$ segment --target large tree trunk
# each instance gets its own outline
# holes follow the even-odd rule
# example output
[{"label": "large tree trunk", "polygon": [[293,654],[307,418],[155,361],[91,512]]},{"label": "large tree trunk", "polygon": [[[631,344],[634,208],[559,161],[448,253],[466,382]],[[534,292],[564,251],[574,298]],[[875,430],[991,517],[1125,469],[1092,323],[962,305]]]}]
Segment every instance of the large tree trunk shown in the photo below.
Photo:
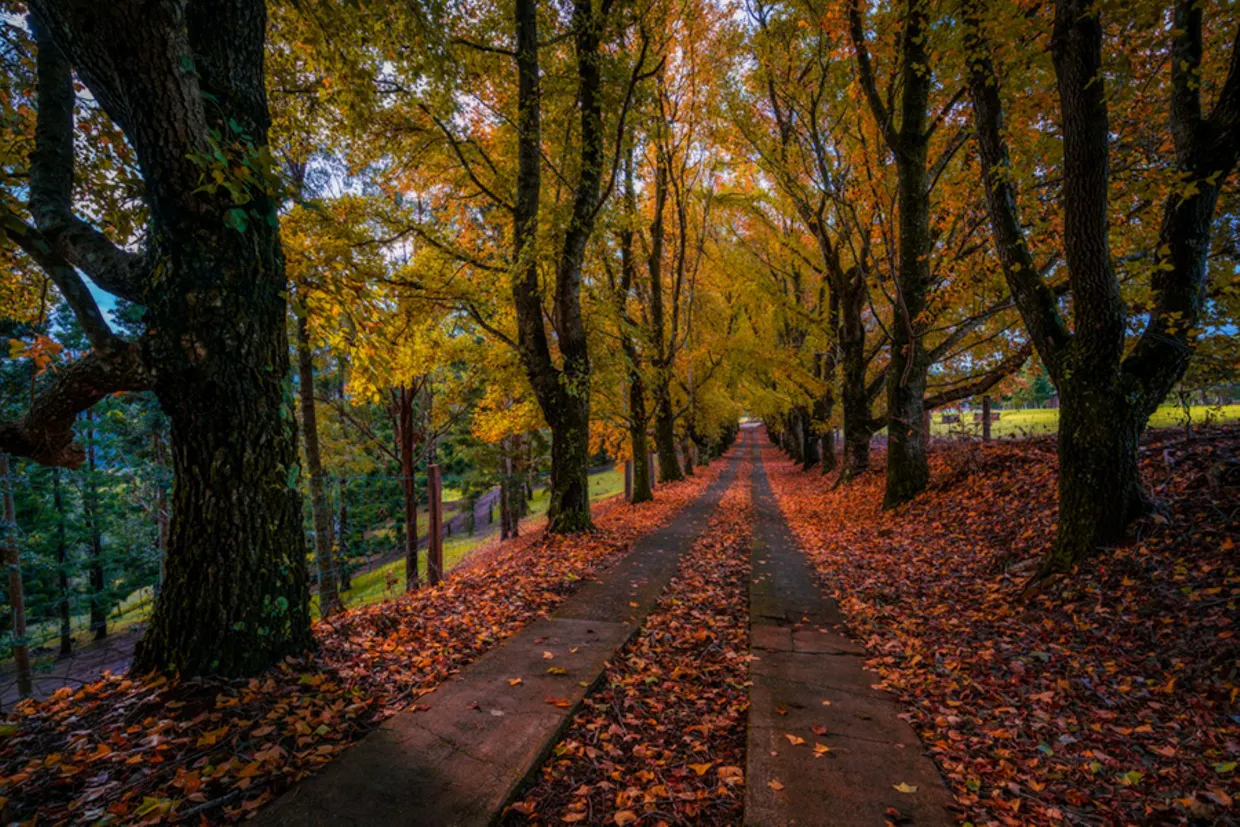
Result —
[{"label": "large tree trunk", "polygon": [[100,508],[99,507],[94,419],[94,413],[89,410],[85,412],[87,449],[87,473],[84,483],[84,505],[90,537],[91,550],[88,580],[90,592],[89,607],[89,624],[94,641],[103,640],[107,635],[107,602]]},{"label": "large tree trunk", "polygon": [[324,488],[323,473],[318,439],[317,416],[314,394],[314,378],[313,355],[309,340],[307,310],[296,319],[299,391],[302,414],[302,435],[309,476],[309,484],[315,540],[315,557],[317,572],[320,615],[326,617],[342,608],[340,601],[332,558],[332,544],[329,517]]},{"label": "large tree trunk", "polygon": [[1059,436],[1059,521],[1055,547],[1044,561],[1042,572],[1066,571],[1096,548],[1121,541],[1129,521],[1147,507],[1138,471],[1138,439],[1148,419],[1186,369],[1204,302],[1211,227],[1218,196],[1240,156],[1240,65],[1234,43],[1227,77],[1208,117],[1200,104],[1203,4],[1188,0],[1175,2],[1169,65],[1171,76],[1170,120],[1177,167],[1186,185],[1168,196],[1150,280],[1152,308],[1140,341],[1125,357],[1125,330],[1128,320],[1109,247],[1109,117],[1102,56],[1104,26],[1099,5],[1091,0],[1057,0],[1052,45],[1064,142],[1063,196],[1064,242],[1076,325],[1071,333],[1058,313],[1056,296],[1038,273],[1022,227],[1004,134],[999,82],[981,24],[986,4],[973,0],[965,14],[969,78],[991,226],[1010,290],[1032,339],[1059,390],[1061,401]]},{"label": "large tree trunk", "polygon": [[1123,395],[1103,381],[1092,381],[1087,375],[1075,375],[1061,382],[1061,406],[1059,414],[1059,501],[1058,532],[1055,546],[1043,565],[1045,571],[1065,571],[1093,549],[1122,542],[1128,523],[1147,508],[1138,466],[1138,441],[1144,422],[1140,414]]},{"label": "large tree trunk", "polygon": [[926,125],[932,80],[927,43],[927,4],[918,0],[907,0],[904,11],[904,28],[900,40],[900,72],[899,127],[893,112],[889,113],[878,88],[865,44],[865,31],[858,0],[849,4],[850,35],[854,45],[861,84],[873,115],[896,162],[898,185],[899,256],[892,326],[891,357],[887,375],[888,411],[887,473],[884,508],[894,507],[915,497],[929,482],[923,400],[929,363],[920,330],[929,286],[931,250],[929,188],[927,168],[929,134]]},{"label": "large tree trunk", "polygon": [[[920,330],[930,276],[930,210],[926,173],[927,147],[925,137],[906,139],[897,155],[899,186],[899,272],[887,389],[888,437],[887,468],[884,507],[890,508],[908,501],[924,490],[929,480],[927,449],[928,435],[925,431],[924,401],[929,363]],[[904,133],[924,130],[928,91],[921,92],[919,104],[915,92],[906,88],[904,95]],[[913,27],[919,15],[912,13],[905,41],[922,39],[922,26]],[[925,54],[922,49],[919,56],[908,55],[905,59],[924,64]]]},{"label": "large tree trunk", "polygon": [[264,222],[209,249],[186,249],[179,257],[179,270],[194,275],[198,289],[182,295],[163,295],[148,308],[154,339],[150,347],[161,367],[155,393],[172,421],[173,505],[169,539],[167,578],[153,617],[134,659],[137,672],[152,669],[189,674],[250,675],[284,656],[304,650],[311,642],[304,536],[298,482],[299,467],[285,319],[283,268],[276,231]]},{"label": "large tree trunk", "polygon": [[[53,236],[55,249],[103,289],[146,307],[147,331],[136,348],[113,335],[73,268],[46,261],[95,347],[76,364],[103,367],[90,387],[74,387],[68,369],[48,395],[59,413],[84,410],[108,392],[152,388],[171,422],[174,486],[166,581],[134,660],[135,672],[248,675],[311,643],[305,555],[297,481],[299,470],[286,327],[285,278],[267,136],[270,123],[264,86],[265,4],[257,0],[161,3],[116,0],[104,5],[35,0],[30,5],[39,45],[39,117],[31,173],[32,210],[40,232]],[[73,213],[73,95],[70,62],[101,107],[123,131],[141,167],[150,221],[141,255],[121,250]],[[47,455],[61,465],[74,462],[74,451]],[[222,155],[226,188],[210,171]],[[227,180],[244,166],[253,175]],[[240,205],[230,189],[247,197]]]},{"label": "large tree trunk", "polygon": [[532,0],[517,0],[513,11],[516,32],[518,163],[513,229],[513,257],[517,270],[512,286],[521,360],[553,438],[548,530],[559,534],[591,528],[588,487],[590,363],[580,298],[582,267],[600,200],[603,159],[600,33],[602,28],[588,0],[576,0],[572,10],[581,127],[579,176],[573,192],[572,214],[556,267],[553,315],[563,366],[555,367],[545,324],[536,246],[541,180],[541,110],[537,3]]}]

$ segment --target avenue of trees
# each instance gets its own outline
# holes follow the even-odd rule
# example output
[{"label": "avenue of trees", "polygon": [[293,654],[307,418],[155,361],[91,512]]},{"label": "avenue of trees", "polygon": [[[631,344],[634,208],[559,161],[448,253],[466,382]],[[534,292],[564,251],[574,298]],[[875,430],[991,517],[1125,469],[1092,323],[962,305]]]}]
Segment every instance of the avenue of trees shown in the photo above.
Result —
[{"label": "avenue of trees", "polygon": [[[589,468],[601,457],[634,459],[633,501],[655,497],[647,457],[654,452],[659,480],[679,480],[747,413],[775,424],[782,444],[809,467],[838,471],[841,485],[869,470],[876,445],[886,444],[886,507],[913,500],[929,485],[927,412],[987,393],[1054,390],[1060,401],[1059,524],[1041,573],[1068,571],[1089,552],[1117,541],[1147,507],[1136,447],[1153,411],[1178,387],[1234,384],[1240,311],[1235,176],[1240,147],[1240,9],[1226,2],[1057,0],[612,0],[415,2],[296,0],[32,0],[0,3],[2,231],[0,448],[24,475],[23,540],[5,537],[6,554],[57,560],[31,588],[47,606],[65,606],[67,542],[89,581],[91,620],[128,589],[159,585],[134,668],[186,674],[249,675],[311,644],[312,584],[325,615],[339,607],[343,525],[363,519],[401,525],[408,588],[417,588],[418,511],[429,461],[450,464],[466,497],[500,486],[506,536],[533,486],[547,484],[549,531],[590,530]],[[375,474],[399,480],[378,512],[351,512],[332,480]],[[137,549],[103,560],[102,519]]]}]

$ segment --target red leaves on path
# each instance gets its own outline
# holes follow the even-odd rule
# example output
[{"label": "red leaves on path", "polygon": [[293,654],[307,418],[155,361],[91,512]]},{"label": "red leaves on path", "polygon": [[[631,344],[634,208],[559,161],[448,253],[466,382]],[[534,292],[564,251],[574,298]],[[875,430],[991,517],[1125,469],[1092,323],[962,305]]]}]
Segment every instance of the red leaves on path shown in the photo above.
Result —
[{"label": "red leaves on path", "polygon": [[742,461],[736,479],[722,498],[709,526],[682,560],[678,572],[637,635],[610,663],[600,688],[586,697],[583,708],[540,771],[541,779],[510,809],[506,823],[570,823],[618,825],[633,823],[737,824],[742,819],[749,642],[748,597],[752,523],[750,463]]},{"label": "red leaves on path", "polygon": [[1218,822],[1235,816],[1240,787],[1240,710],[1238,696],[1240,569],[1237,463],[1240,431],[1234,430],[1187,445],[1176,435],[1158,435],[1141,452],[1145,480],[1165,511],[1136,525],[1136,543],[1102,554],[1022,600],[1022,589],[1054,536],[1056,462],[1053,441],[951,448],[932,455],[932,489],[910,505],[893,512],[880,511],[883,478],[876,472],[832,491],[829,478],[801,473],[768,448],[765,459],[779,503],[830,592],[838,598],[855,636],[866,643],[885,685],[909,703],[912,719],[972,822],[1001,824]]},{"label": "red leaves on path", "polygon": [[109,677],[76,691],[64,689],[45,702],[20,704],[0,731],[0,797],[6,821],[39,817],[41,823],[93,821],[108,818],[113,823],[239,820],[326,762],[357,739],[536,618],[554,608],[583,581],[625,553],[636,538],[655,529],[700,494],[725,463],[718,463],[687,481],[659,487],[656,501],[632,507],[620,504],[604,508],[593,533],[568,537],[532,535],[488,551],[454,571],[446,583],[389,601],[344,612],[316,626],[318,653],[287,661],[257,679],[174,681]]}]

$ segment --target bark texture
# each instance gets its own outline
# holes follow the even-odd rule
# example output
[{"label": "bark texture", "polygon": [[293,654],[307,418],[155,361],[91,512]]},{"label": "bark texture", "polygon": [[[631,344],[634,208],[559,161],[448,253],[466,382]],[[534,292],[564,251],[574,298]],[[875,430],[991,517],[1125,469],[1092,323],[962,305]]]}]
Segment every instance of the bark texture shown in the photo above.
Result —
[{"label": "bark texture", "polygon": [[[297,480],[299,470],[286,329],[285,279],[275,200],[257,187],[242,207],[224,193],[201,190],[205,167],[215,151],[261,172],[269,122],[263,72],[266,7],[258,0],[87,3],[80,0],[42,0],[29,4],[39,50],[37,151],[31,157],[31,212],[37,226],[18,229],[27,251],[65,291],[94,348],[37,400],[24,422],[0,425],[0,444],[18,444],[25,454],[56,465],[82,461],[66,432],[73,415],[114,391],[152,388],[171,422],[174,489],[168,539],[167,577],[145,634],[135,653],[134,670],[227,675],[251,674],[311,643],[305,552]],[[121,250],[72,212],[73,134],[70,64],[134,149],[142,172],[150,218],[146,247],[140,255]],[[110,331],[74,268],[80,268],[103,289],[147,307],[147,331],[137,343],[123,342]]]},{"label": "bark texture", "polygon": [[1171,129],[1184,190],[1171,193],[1165,205],[1151,286],[1154,307],[1135,347],[1125,356],[1125,330],[1129,322],[1109,246],[1109,135],[1105,75],[1101,72],[1104,31],[1100,4],[1091,0],[1057,0],[1052,45],[1064,146],[1063,188],[1064,246],[1075,325],[1071,331],[1058,312],[1056,297],[1036,267],[1020,221],[1017,192],[1007,172],[1011,163],[1004,135],[1001,92],[984,26],[986,4],[972,0],[965,15],[970,95],[974,111],[991,227],[1014,301],[1061,397],[1059,441],[1059,519],[1055,546],[1044,562],[1042,572],[1066,571],[1094,549],[1121,541],[1131,520],[1147,507],[1137,461],[1138,440],[1149,418],[1186,370],[1204,303],[1212,222],[1218,198],[1240,155],[1240,55],[1234,42],[1229,70],[1209,116],[1202,111],[1198,76],[1202,52],[1203,5],[1187,0],[1176,2],[1171,40]]}]

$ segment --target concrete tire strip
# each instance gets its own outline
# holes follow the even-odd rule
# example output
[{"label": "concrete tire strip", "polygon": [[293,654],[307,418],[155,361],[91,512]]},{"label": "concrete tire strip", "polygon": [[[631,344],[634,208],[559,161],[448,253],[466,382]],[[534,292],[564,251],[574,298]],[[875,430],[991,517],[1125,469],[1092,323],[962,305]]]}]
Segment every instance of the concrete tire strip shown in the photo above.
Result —
[{"label": "concrete tire strip", "polygon": [[[710,515],[737,472],[740,450],[735,450],[728,466],[700,497],[675,516],[674,522],[637,541],[626,555],[563,602],[554,614],[531,624],[420,699],[419,709],[398,713],[328,765],[323,772],[304,780],[259,814],[259,825],[428,825],[448,827],[491,824],[554,745],[589,690],[603,674],[608,660],[633,636],[678,568],[679,560],[708,525]],[[549,664],[565,673],[548,674]]]},{"label": "concrete tire strip", "polygon": [[756,517],[750,602],[751,641],[750,698],[747,744],[745,823],[757,827],[785,827],[789,825],[882,825],[886,822],[921,825],[956,824],[950,809],[954,801],[914,730],[899,717],[900,706],[893,696],[872,688],[878,676],[864,669],[865,649],[834,629],[843,622],[834,601],[825,597],[776,503],[759,456],[754,459],[754,499]]}]

